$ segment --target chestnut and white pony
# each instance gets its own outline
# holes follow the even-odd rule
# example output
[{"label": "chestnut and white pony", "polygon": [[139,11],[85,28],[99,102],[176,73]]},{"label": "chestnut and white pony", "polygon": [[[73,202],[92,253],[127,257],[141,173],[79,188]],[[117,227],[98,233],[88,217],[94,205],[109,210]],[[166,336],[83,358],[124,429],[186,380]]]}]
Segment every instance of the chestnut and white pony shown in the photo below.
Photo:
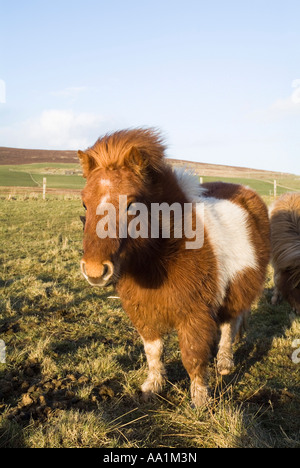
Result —
[{"label": "chestnut and white pony", "polygon": [[[82,273],[90,284],[102,287],[114,283],[126,312],[142,337],[149,367],[149,374],[141,389],[146,397],[161,390],[167,374],[161,359],[164,334],[173,329],[177,330],[183,363],[191,379],[191,394],[193,403],[198,407],[207,401],[206,371],[212,347],[220,329],[221,333],[217,359],[218,370],[223,376],[233,369],[232,343],[244,316],[262,290],[270,254],[269,225],[268,213],[265,204],[253,190],[237,185],[215,182],[200,186],[195,177],[185,173],[175,173],[164,159],[165,148],[159,133],[151,129],[134,129],[121,131],[101,137],[90,149],[78,153],[87,182],[82,194],[86,215],[83,245],[84,253],[81,263]],[[147,207],[156,206],[183,207],[192,203],[191,222],[194,229],[200,216],[203,230],[203,242],[196,248],[187,247],[187,237],[184,232],[178,236],[178,219],[170,215],[170,236],[163,235],[163,225],[159,229],[159,235],[151,236],[151,225],[154,219],[147,219],[146,235],[137,236],[123,235],[99,236],[99,228],[104,216],[103,208],[113,207],[116,218],[113,223],[117,233],[126,216],[127,223],[134,218],[132,208],[134,204]],[[119,201],[121,196],[129,201],[127,207],[121,210]]]}]

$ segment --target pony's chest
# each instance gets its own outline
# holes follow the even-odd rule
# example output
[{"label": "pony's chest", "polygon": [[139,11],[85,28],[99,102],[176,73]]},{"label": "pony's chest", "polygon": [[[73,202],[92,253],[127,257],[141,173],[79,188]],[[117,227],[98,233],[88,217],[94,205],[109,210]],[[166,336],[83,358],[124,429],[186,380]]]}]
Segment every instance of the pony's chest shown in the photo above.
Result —
[{"label": "pony's chest", "polygon": [[158,290],[150,290],[139,288],[131,288],[121,287],[118,290],[124,311],[128,314],[131,320],[137,325],[140,323],[151,323],[153,327],[156,324],[164,324],[168,328],[172,328],[182,310],[175,296],[166,291]]}]

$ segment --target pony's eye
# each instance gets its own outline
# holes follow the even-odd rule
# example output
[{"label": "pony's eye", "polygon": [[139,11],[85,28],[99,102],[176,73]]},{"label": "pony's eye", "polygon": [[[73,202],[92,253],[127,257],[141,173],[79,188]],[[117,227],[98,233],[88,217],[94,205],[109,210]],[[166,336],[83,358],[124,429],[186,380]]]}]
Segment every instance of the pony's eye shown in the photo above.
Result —
[{"label": "pony's eye", "polygon": [[138,202],[138,199],[133,195],[129,195],[127,201],[127,211],[129,211],[134,204]]},{"label": "pony's eye", "polygon": [[132,200],[128,202],[127,208],[127,212],[132,208],[130,207],[134,207],[133,206],[136,202],[135,198],[134,200],[133,198]]},{"label": "pony's eye", "polygon": [[80,216],[80,219],[83,225],[83,227],[85,227],[86,219],[86,217],[84,216]]}]

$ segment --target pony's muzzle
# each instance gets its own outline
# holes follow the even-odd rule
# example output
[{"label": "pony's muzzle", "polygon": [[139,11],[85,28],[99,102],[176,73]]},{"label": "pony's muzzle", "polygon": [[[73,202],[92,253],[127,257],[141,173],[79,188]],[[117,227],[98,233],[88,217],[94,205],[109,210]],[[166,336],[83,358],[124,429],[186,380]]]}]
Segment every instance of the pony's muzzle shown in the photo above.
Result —
[{"label": "pony's muzzle", "polygon": [[99,265],[91,264],[86,263],[84,260],[81,260],[81,271],[86,280],[93,286],[103,287],[109,284],[112,277],[114,273],[114,267],[111,261],[106,261]]}]

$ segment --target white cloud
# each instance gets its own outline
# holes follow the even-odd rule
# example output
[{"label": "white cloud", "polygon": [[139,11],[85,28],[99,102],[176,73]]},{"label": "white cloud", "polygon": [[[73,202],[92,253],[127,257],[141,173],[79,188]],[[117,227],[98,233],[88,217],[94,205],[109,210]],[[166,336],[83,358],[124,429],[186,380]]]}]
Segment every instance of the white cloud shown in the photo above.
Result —
[{"label": "white cloud", "polygon": [[111,122],[102,116],[94,113],[78,112],[70,110],[64,110],[50,109],[44,111],[37,117],[9,126],[0,128],[0,133],[1,143],[3,146],[36,148],[47,149],[64,149],[75,150],[79,148],[85,148],[90,145],[105,131],[111,126]]},{"label": "white cloud", "polygon": [[300,79],[297,79],[292,82],[292,85],[293,91],[290,96],[284,99],[279,99],[271,105],[271,110],[275,111],[290,112],[296,112],[300,111]]}]

